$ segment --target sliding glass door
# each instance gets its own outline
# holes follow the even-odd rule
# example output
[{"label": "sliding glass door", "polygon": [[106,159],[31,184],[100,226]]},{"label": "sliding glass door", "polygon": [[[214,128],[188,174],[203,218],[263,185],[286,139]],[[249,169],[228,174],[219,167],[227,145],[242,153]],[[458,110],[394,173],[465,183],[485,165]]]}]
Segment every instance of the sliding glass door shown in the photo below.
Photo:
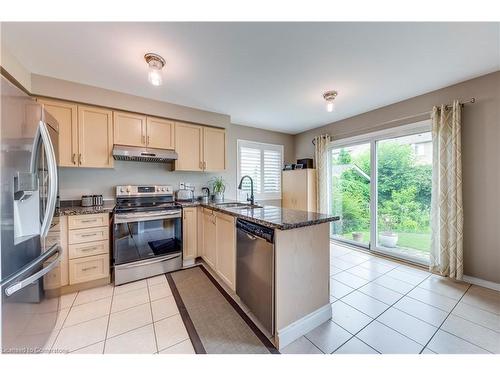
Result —
[{"label": "sliding glass door", "polygon": [[353,139],[334,142],[330,152],[330,209],[332,214],[340,216],[341,220],[333,223],[331,227],[331,235],[333,239],[368,248],[372,251],[379,252],[427,265],[429,258],[431,229],[430,220],[431,190],[432,184],[432,141],[429,122],[423,122],[417,124]]},{"label": "sliding glass door", "polygon": [[333,214],[341,217],[340,221],[333,222],[331,226],[332,236],[337,239],[368,247],[370,243],[370,193],[371,189],[370,184],[371,165],[370,158],[370,142],[346,147],[333,148],[331,152],[331,211]]}]

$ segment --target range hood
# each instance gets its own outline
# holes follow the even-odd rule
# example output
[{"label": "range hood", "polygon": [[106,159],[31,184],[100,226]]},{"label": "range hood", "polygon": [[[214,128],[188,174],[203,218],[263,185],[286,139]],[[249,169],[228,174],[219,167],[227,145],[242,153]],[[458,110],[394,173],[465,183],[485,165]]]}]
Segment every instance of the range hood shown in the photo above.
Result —
[{"label": "range hood", "polygon": [[178,157],[177,153],[173,150],[139,147],[135,147],[115,145],[112,152],[114,160],[137,161],[144,162],[163,163],[167,163],[177,159]]}]

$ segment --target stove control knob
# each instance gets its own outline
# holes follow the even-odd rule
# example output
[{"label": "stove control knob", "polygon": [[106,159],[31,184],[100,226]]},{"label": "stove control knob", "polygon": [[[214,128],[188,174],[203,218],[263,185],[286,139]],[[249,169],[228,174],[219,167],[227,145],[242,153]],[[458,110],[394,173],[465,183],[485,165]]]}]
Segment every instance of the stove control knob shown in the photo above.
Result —
[{"label": "stove control knob", "polygon": [[166,190],[163,186],[162,191],[164,192]]},{"label": "stove control knob", "polygon": [[127,187],[126,190],[127,193],[130,193],[131,192],[131,188],[129,187]]},{"label": "stove control knob", "polygon": [[120,189],[120,193],[123,193],[124,191],[123,187],[121,188]]}]

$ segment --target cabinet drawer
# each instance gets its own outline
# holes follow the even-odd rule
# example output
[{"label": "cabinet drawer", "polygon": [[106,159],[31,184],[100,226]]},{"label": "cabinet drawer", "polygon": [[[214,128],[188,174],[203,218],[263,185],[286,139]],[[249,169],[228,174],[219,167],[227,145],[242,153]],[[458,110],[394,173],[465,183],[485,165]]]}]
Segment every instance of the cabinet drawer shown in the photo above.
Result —
[{"label": "cabinet drawer", "polygon": [[77,229],[95,227],[107,226],[109,223],[109,216],[106,212],[105,214],[98,214],[80,215],[68,216],[68,227],[71,231],[71,229]]},{"label": "cabinet drawer", "polygon": [[109,254],[81,258],[69,260],[69,277],[70,285],[104,278],[109,276]]},{"label": "cabinet drawer", "polygon": [[68,231],[68,242],[70,245],[88,242],[100,241],[109,239],[109,227],[98,227],[100,228],[77,229]]},{"label": "cabinet drawer", "polygon": [[79,244],[69,245],[69,258],[72,259],[102,254],[109,254],[109,240],[102,240],[104,241],[99,241],[83,243]]}]

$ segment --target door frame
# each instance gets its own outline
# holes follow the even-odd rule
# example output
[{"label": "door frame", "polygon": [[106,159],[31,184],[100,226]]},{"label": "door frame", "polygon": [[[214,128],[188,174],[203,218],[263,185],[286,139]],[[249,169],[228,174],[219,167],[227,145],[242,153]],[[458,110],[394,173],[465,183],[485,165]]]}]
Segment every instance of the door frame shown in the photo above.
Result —
[{"label": "door frame", "polygon": [[[377,231],[378,225],[377,210],[378,206],[377,187],[378,182],[377,177],[377,142],[383,140],[432,131],[430,118],[413,123],[359,135],[339,139],[331,142],[328,146],[327,151],[330,155],[332,149],[370,143],[370,241],[368,245],[362,244],[351,240],[335,238],[330,234],[330,238],[333,240],[356,246],[374,252],[408,261],[410,262],[428,266],[428,262],[423,262],[421,259],[407,255],[398,254],[377,246]],[[327,158],[328,177],[328,191],[331,192],[331,156]],[[331,209],[331,195],[329,192],[328,197],[328,208]]]}]

